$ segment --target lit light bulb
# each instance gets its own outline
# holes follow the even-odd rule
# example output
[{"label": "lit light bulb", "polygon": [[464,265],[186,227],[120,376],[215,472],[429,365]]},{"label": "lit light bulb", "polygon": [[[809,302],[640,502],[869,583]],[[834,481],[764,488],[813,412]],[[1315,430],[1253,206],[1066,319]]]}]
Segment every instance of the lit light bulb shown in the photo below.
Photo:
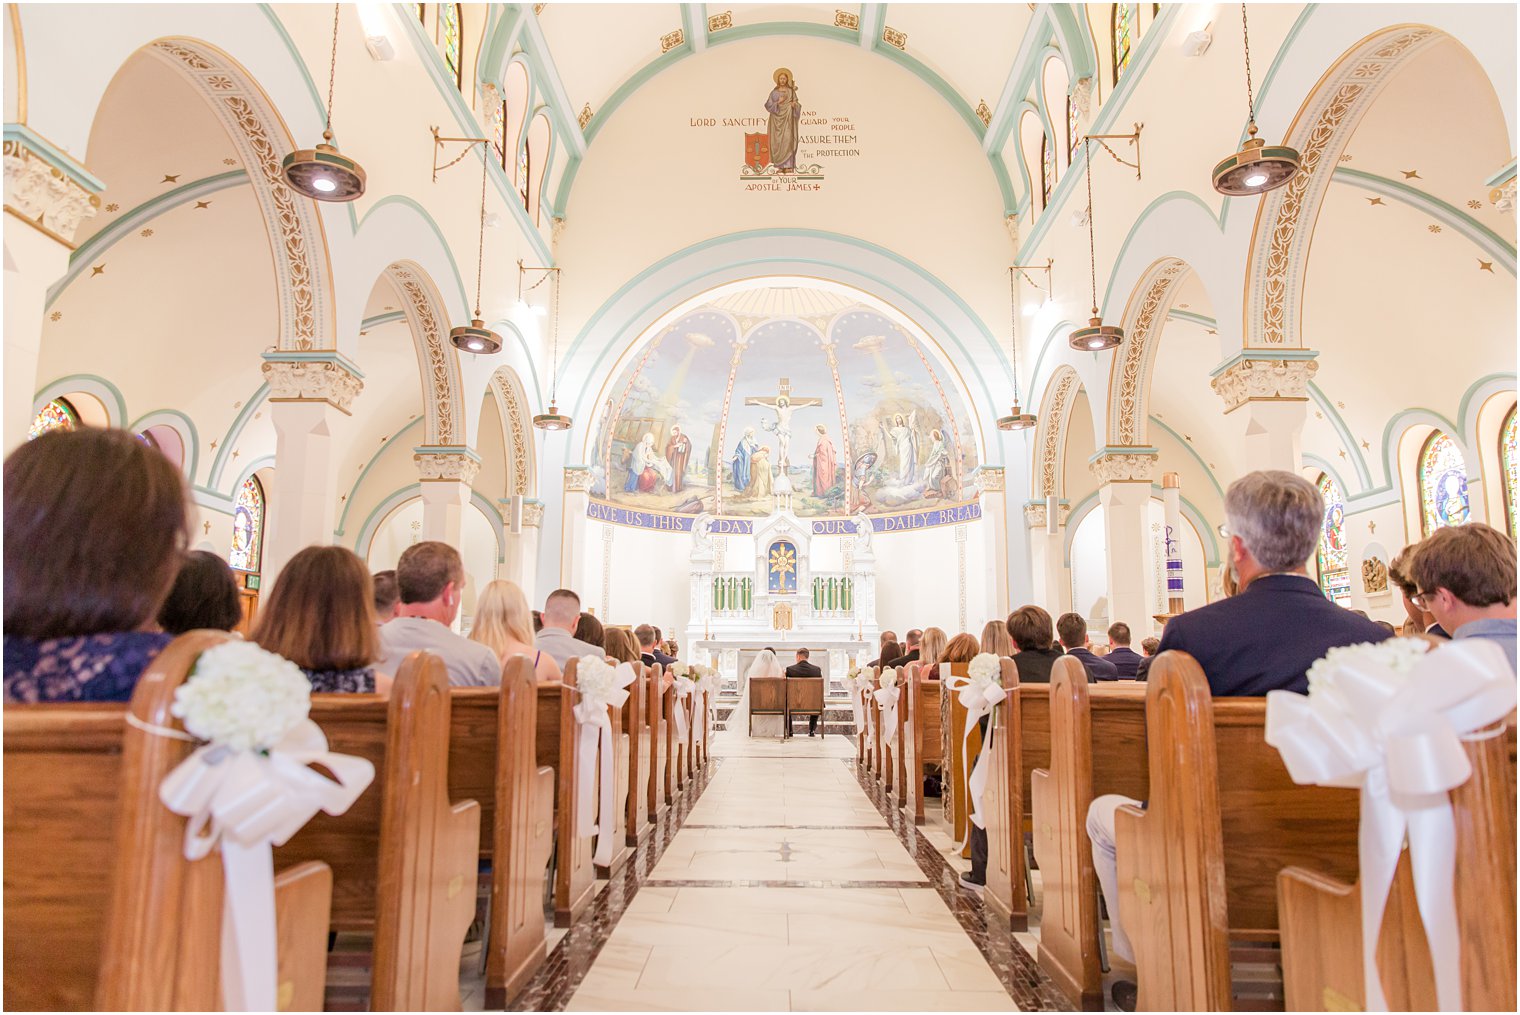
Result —
[{"label": "lit light bulb", "polygon": [[1089,340],[1089,347],[1092,349],[1102,349],[1104,342],[1099,338],[1094,338]]},{"label": "lit light bulb", "polygon": [[337,186],[335,182],[329,178],[325,177],[316,177],[311,181],[314,188],[324,192],[332,192],[336,190]]},{"label": "lit light bulb", "polygon": [[1254,174],[1246,178],[1244,182],[1247,186],[1254,187],[1260,186],[1267,182],[1268,177],[1264,174]]},{"label": "lit light bulb", "polygon": [[468,346],[471,351],[478,352],[484,348],[483,343],[477,339],[473,339],[468,342]]}]

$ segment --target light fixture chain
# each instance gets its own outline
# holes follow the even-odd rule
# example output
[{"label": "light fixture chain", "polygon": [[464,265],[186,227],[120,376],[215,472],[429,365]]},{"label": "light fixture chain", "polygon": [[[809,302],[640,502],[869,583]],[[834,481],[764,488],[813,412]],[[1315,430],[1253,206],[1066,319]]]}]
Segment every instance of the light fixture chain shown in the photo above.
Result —
[{"label": "light fixture chain", "polygon": [[1242,12],[1243,36],[1245,59],[1246,82],[1248,94],[1248,113],[1250,122],[1254,128],[1254,97],[1251,72],[1248,23],[1247,19],[1246,4],[1242,2],[1241,6]]},{"label": "light fixture chain", "polygon": [[551,405],[557,405],[558,340],[559,328],[560,280],[561,272],[555,268],[552,272],[554,279],[552,293],[553,303],[551,323],[552,358],[551,396]]},{"label": "light fixture chain", "polygon": [[327,97],[325,135],[326,139],[331,140],[332,136],[332,116],[339,24],[341,12],[341,3],[335,4],[330,65],[329,88]]},{"label": "light fixture chain", "polygon": [[477,272],[475,299],[475,319],[481,319],[480,305],[482,282],[483,258],[483,245],[486,211],[487,173],[488,163],[487,152],[482,151],[482,171],[481,196],[478,229]]},{"label": "light fixture chain", "polygon": [[1094,317],[1098,316],[1096,288],[1095,249],[1093,217],[1093,205],[1091,181],[1090,137],[1084,137],[1084,169],[1086,181],[1087,199],[1087,223],[1089,235],[1090,275],[1092,302],[1092,313]]}]

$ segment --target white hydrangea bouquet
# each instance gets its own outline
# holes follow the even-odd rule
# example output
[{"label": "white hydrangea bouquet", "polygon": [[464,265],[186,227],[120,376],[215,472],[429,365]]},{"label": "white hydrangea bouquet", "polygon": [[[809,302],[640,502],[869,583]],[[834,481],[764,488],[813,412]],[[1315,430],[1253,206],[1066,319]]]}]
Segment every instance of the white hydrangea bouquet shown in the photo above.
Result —
[{"label": "white hydrangea bouquet", "polygon": [[1331,649],[1308,670],[1308,695],[1279,690],[1268,693],[1265,740],[1279,751],[1290,775],[1297,783],[1360,789],[1359,859],[1366,1010],[1387,1010],[1375,954],[1388,893],[1403,846],[1408,843],[1421,915],[1434,960],[1437,997],[1441,1010],[1461,1010],[1460,950],[1453,885],[1456,835],[1448,791],[1467,782],[1472,769],[1462,742],[1503,720],[1516,706],[1516,676],[1500,646],[1478,639],[1449,642],[1433,650],[1426,640],[1403,638]]},{"label": "white hydrangea bouquet", "polygon": [[[275,1010],[277,978],[272,847],[284,844],[319,811],[342,815],[373,780],[373,765],[366,759],[328,752],[324,733],[309,719],[311,684],[296,665],[249,642],[228,640],[206,650],[198,658],[189,677],[176,690],[170,713],[181,720],[190,737],[179,731],[132,722],[151,734],[194,740],[200,744],[160,785],[160,799],[172,812],[188,817],[184,848],[186,858],[198,861],[220,844],[230,929],[224,936],[231,945],[223,949],[221,975],[227,1010]],[[309,767],[313,762],[324,767],[332,779]]]},{"label": "white hydrangea bouquet", "polygon": [[969,735],[984,716],[988,716],[1007,695],[1001,684],[1001,659],[993,653],[979,653],[968,663],[966,677],[946,676],[947,688],[956,692],[959,701],[967,710],[962,746],[963,770],[971,773],[968,779],[969,794],[972,804],[971,820],[978,828],[985,827],[982,811],[983,796],[990,774],[987,764],[991,739],[991,724],[982,742],[981,749],[973,768],[969,762]]}]

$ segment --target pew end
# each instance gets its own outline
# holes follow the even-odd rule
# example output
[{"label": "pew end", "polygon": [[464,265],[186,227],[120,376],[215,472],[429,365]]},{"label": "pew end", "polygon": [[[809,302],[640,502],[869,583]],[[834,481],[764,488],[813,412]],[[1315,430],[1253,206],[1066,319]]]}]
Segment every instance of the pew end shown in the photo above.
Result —
[{"label": "pew end", "polygon": [[[986,748],[989,778],[982,802],[988,840],[987,887],[984,899],[999,923],[1017,932],[1028,928],[1028,879],[1024,843],[1028,807],[1026,785],[1031,753],[1040,751],[1047,740],[1043,735],[1031,736],[1031,721],[1043,719],[1045,712],[1030,707],[1043,689],[1034,684],[1021,686],[1013,659],[1001,659],[1000,682],[1007,695],[988,718],[990,741]],[[957,777],[956,794],[964,792],[960,781],[969,778],[971,769],[961,772],[960,743],[957,738],[949,747]],[[967,713],[957,697],[950,698],[952,707],[961,711],[956,723],[964,730]],[[965,808],[966,826],[969,835],[970,793],[966,794],[963,805],[958,796],[955,806]],[[980,743],[980,734],[971,729],[970,740],[973,745]],[[964,667],[956,666],[956,676],[964,675]]]},{"label": "pew end", "polygon": [[327,958],[327,944],[333,880],[332,870],[326,863],[305,862],[279,873],[274,881],[277,943],[277,1003],[279,1011],[319,1011],[323,1008]]}]

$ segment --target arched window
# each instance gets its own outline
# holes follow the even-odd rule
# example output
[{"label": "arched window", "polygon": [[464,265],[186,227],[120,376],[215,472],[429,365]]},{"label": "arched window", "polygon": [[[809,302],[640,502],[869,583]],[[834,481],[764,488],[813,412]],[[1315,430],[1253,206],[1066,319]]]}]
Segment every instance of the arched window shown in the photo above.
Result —
[{"label": "arched window", "polygon": [[503,100],[499,107],[495,110],[491,120],[492,141],[504,172],[509,164],[505,144],[507,109],[505,100]]},{"label": "arched window", "polygon": [[79,429],[82,425],[78,412],[68,400],[63,398],[55,398],[47,403],[36,415],[29,428],[28,440],[33,439],[45,433],[56,430],[70,431]]},{"label": "arched window", "polygon": [[1450,436],[1438,430],[1430,435],[1420,452],[1418,470],[1418,487],[1420,498],[1423,535],[1428,535],[1437,528],[1465,523],[1469,515],[1469,503],[1466,466],[1460,450]]},{"label": "arched window", "polygon": [[1042,135],[1041,142],[1041,180],[1042,208],[1048,207],[1055,180],[1055,154],[1048,135]]},{"label": "arched window", "polygon": [[461,5],[457,3],[447,3],[439,5],[441,42],[446,65],[456,81],[456,86],[462,90],[462,50]]},{"label": "arched window", "polygon": [[232,543],[228,560],[231,568],[252,572],[260,571],[265,505],[265,499],[261,484],[256,477],[250,476],[243,484],[237,495],[234,506]]},{"label": "arched window", "polygon": [[421,3],[407,3],[406,6],[415,17],[421,22],[425,22],[425,5]]},{"label": "arched window", "polygon": [[1325,505],[1321,536],[1318,546],[1317,557],[1320,587],[1324,595],[1333,602],[1344,606],[1350,599],[1350,582],[1347,560],[1348,556],[1344,530],[1344,501],[1334,480],[1327,474],[1322,473],[1316,484]]},{"label": "arched window", "polygon": [[528,144],[524,141],[517,154],[517,185],[522,201],[524,209],[527,210],[529,206],[530,149]]},{"label": "arched window", "polygon": [[1517,420],[1516,407],[1512,407],[1501,430],[1500,455],[1503,475],[1506,518],[1510,535],[1514,538],[1520,538],[1520,497],[1520,456],[1517,452]]},{"label": "arched window", "polygon": [[1132,5],[1121,3],[1112,4],[1111,21],[1112,55],[1113,59],[1113,82],[1116,86],[1122,73],[1127,67],[1131,57],[1133,24],[1135,12]]},{"label": "arched window", "polygon": [[1081,143],[1081,138],[1078,121],[1078,111],[1077,106],[1072,96],[1068,94],[1066,98],[1066,117],[1067,135],[1066,144],[1068,166],[1072,160],[1078,147]]}]

